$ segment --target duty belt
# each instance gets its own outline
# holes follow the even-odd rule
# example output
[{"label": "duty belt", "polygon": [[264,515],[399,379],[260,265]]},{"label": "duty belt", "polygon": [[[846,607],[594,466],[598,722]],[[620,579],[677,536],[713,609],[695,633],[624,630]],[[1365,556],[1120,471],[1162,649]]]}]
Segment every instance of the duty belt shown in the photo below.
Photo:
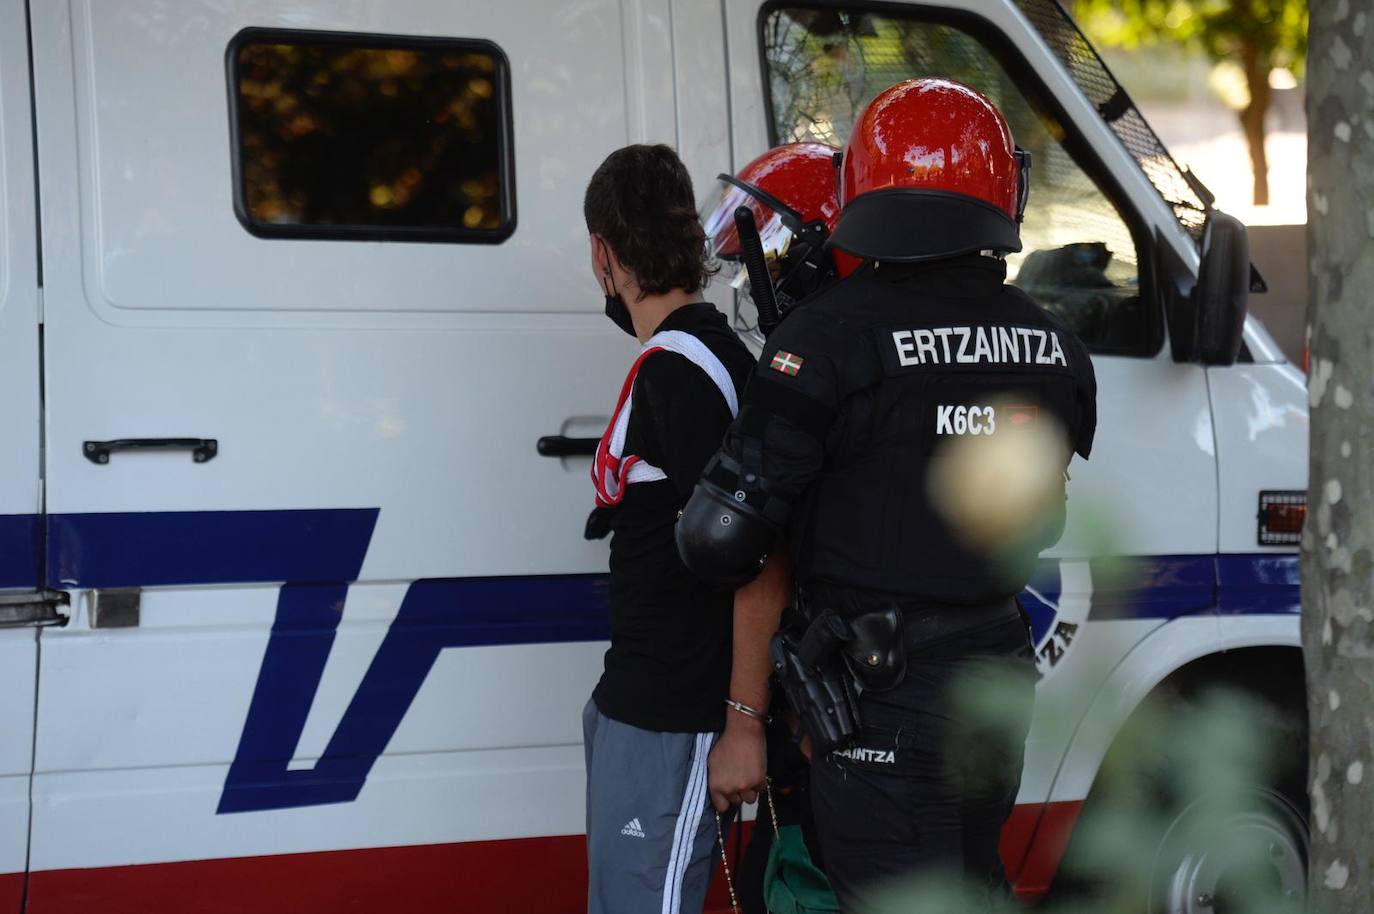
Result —
[{"label": "duty belt", "polygon": [[895,608],[901,612],[905,646],[910,649],[918,648],[931,642],[967,631],[994,625],[999,622],[1025,618],[1015,598],[1011,596],[973,604],[946,603],[884,595],[831,585],[820,585],[798,596],[807,616],[828,608],[848,619],[867,613]]},{"label": "duty belt", "polygon": [[[1025,620],[1013,597],[979,605],[912,605],[907,601],[874,599],[874,595],[846,591],[821,596],[805,610],[806,624],[785,626],[770,642],[775,673],[815,750],[823,754],[846,744],[861,725],[859,698],[866,691],[882,692],[897,687],[906,676],[908,654],[916,654],[942,639],[1005,622]],[[808,605],[801,594],[798,602]]]},{"label": "duty belt", "polygon": [[903,617],[904,641],[908,650],[918,650],[929,644],[964,632],[991,626],[1001,622],[1022,621],[1021,611],[1014,597],[989,603],[973,605],[928,605],[915,606],[899,604]]}]

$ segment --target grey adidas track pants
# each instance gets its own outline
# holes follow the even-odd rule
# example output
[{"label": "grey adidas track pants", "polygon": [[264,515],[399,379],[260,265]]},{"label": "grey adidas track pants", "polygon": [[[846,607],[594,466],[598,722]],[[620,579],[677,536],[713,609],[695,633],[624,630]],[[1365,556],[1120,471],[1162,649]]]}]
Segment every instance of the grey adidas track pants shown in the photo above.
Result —
[{"label": "grey adidas track pants", "polygon": [[587,828],[589,879],[588,914],[700,914],[714,869],[717,832],[707,789],[707,757],[718,735],[714,733],[666,733],[640,729],[603,716],[591,700],[582,713],[587,774]]}]

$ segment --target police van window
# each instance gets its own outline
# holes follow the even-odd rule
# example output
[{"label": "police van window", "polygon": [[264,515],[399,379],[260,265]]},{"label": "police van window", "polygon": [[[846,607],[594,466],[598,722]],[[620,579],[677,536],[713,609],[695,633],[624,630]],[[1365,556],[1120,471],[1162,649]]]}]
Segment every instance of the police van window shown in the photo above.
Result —
[{"label": "police van window", "polygon": [[498,242],[512,234],[515,218],[508,63],[502,51],[490,42],[466,39],[434,39],[249,29],[235,37],[228,54],[235,171],[235,205],[240,220],[254,234],[271,237],[478,242]]},{"label": "police van window", "polygon": [[1022,229],[1023,251],[1008,258],[1009,279],[1063,318],[1093,352],[1148,355],[1159,349],[1160,316],[1142,300],[1137,250],[1129,227],[1113,204],[1064,147],[1065,131],[1056,119],[1025,96],[1026,81],[1014,79],[984,43],[958,26],[884,13],[781,6],[767,10],[761,21],[773,139],[779,143],[813,139],[843,146],[859,113],[878,92],[903,79],[941,75],[962,81],[989,96],[1005,114],[1017,143],[1033,153],[1030,202]]}]

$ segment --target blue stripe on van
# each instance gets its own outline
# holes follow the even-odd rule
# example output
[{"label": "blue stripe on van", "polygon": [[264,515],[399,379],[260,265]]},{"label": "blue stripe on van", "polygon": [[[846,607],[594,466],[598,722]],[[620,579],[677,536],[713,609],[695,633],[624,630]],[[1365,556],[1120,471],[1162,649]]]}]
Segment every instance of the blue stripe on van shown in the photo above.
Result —
[{"label": "blue stripe on van", "polygon": [[1092,560],[1093,593],[1090,619],[1170,619],[1203,612],[1226,614],[1284,614],[1300,612],[1300,570],[1298,553],[1235,554],[1129,557]]},{"label": "blue stripe on van", "polygon": [[1118,557],[1091,560],[1091,573],[1093,586],[1090,619],[1169,619],[1210,610],[1216,603],[1217,581],[1214,555],[1175,555]]},{"label": "blue stripe on van", "polygon": [[607,578],[603,575],[558,575],[540,577],[419,580],[411,584],[392,623],[320,759],[309,769],[287,769],[302,732],[335,637],[347,588],[343,586],[283,586],[277,614],[234,760],[227,775],[217,812],[230,813],[354,801],[442,651],[457,647],[607,640]]},{"label": "blue stripe on van", "polygon": [[357,580],[379,512],[376,508],[233,511],[61,514],[50,515],[47,574],[49,587],[120,587],[290,581],[339,583]]},{"label": "blue stripe on van", "polygon": [[37,588],[40,575],[40,527],[37,515],[0,515],[0,588]]},{"label": "blue stripe on van", "polygon": [[1299,556],[1295,553],[1270,553],[1266,554],[1223,554],[1216,557],[1218,585],[1218,611],[1222,614],[1297,614],[1301,608],[1300,590],[1301,580]]},{"label": "blue stripe on van", "polygon": [[[357,580],[379,513],[377,508],[57,514],[49,519],[48,587],[157,586],[253,582],[344,583]],[[1221,613],[1294,612],[1298,605],[1299,570],[1297,553],[1142,556],[1092,560],[1092,618],[1172,618],[1217,608]],[[40,553],[38,519],[30,515],[0,515],[0,586],[33,586],[37,579]],[[542,601],[514,607],[508,599],[492,599],[502,607],[502,618],[488,620],[491,633],[512,625],[510,643],[530,643],[530,631],[546,624],[539,616]],[[1058,560],[1042,560],[1031,584],[1043,593],[1057,595]],[[553,578],[500,578],[485,586],[491,595],[532,580],[542,595]],[[551,623],[545,641],[561,640],[557,625]]]},{"label": "blue stripe on van", "polygon": [[[285,585],[281,590],[274,624],[234,760],[227,774],[217,812],[225,814],[355,801],[443,650],[461,647],[603,640],[608,636],[606,575],[559,575],[553,576],[419,580],[410,585],[393,621],[320,758],[308,769],[289,768],[336,637],[348,588],[344,585]],[[1094,618],[1169,618],[1216,611],[1217,572],[1224,562],[1228,593],[1235,598],[1272,580],[1290,586],[1295,556],[1180,556],[1119,560],[1100,570],[1102,612],[1094,592]],[[1036,584],[1047,601],[1057,601],[1057,562],[1041,562]],[[1042,607],[1053,622],[1053,607]]]},{"label": "blue stripe on van", "polygon": [[[409,586],[395,617],[320,759],[308,770],[288,770],[336,637],[349,582],[357,580],[378,518],[379,509],[68,514],[49,517],[48,564],[51,587],[163,586],[283,581],[275,619],[235,757],[227,775],[217,811],[233,813],[353,801],[357,797],[441,653],[448,648],[606,640],[608,636],[608,577],[600,574],[417,580]],[[1298,567],[1295,553],[1134,557],[1093,562],[1092,618],[1168,619],[1200,613],[1292,613],[1298,606]],[[32,517],[0,527],[0,544],[26,568],[37,569],[37,521]],[[1034,583],[1047,601],[1041,623],[1052,623],[1059,589],[1059,561],[1042,561]]]}]

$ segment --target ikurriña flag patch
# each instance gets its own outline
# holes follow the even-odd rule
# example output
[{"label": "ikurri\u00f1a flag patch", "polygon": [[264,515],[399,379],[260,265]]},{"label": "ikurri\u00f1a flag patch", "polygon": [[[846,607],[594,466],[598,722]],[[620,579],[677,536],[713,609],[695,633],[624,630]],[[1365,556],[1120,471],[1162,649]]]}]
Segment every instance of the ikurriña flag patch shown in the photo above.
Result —
[{"label": "ikurri\u00f1a flag patch", "polygon": [[796,376],[806,360],[800,356],[780,349],[772,358],[769,367],[775,370],[790,376]]}]

